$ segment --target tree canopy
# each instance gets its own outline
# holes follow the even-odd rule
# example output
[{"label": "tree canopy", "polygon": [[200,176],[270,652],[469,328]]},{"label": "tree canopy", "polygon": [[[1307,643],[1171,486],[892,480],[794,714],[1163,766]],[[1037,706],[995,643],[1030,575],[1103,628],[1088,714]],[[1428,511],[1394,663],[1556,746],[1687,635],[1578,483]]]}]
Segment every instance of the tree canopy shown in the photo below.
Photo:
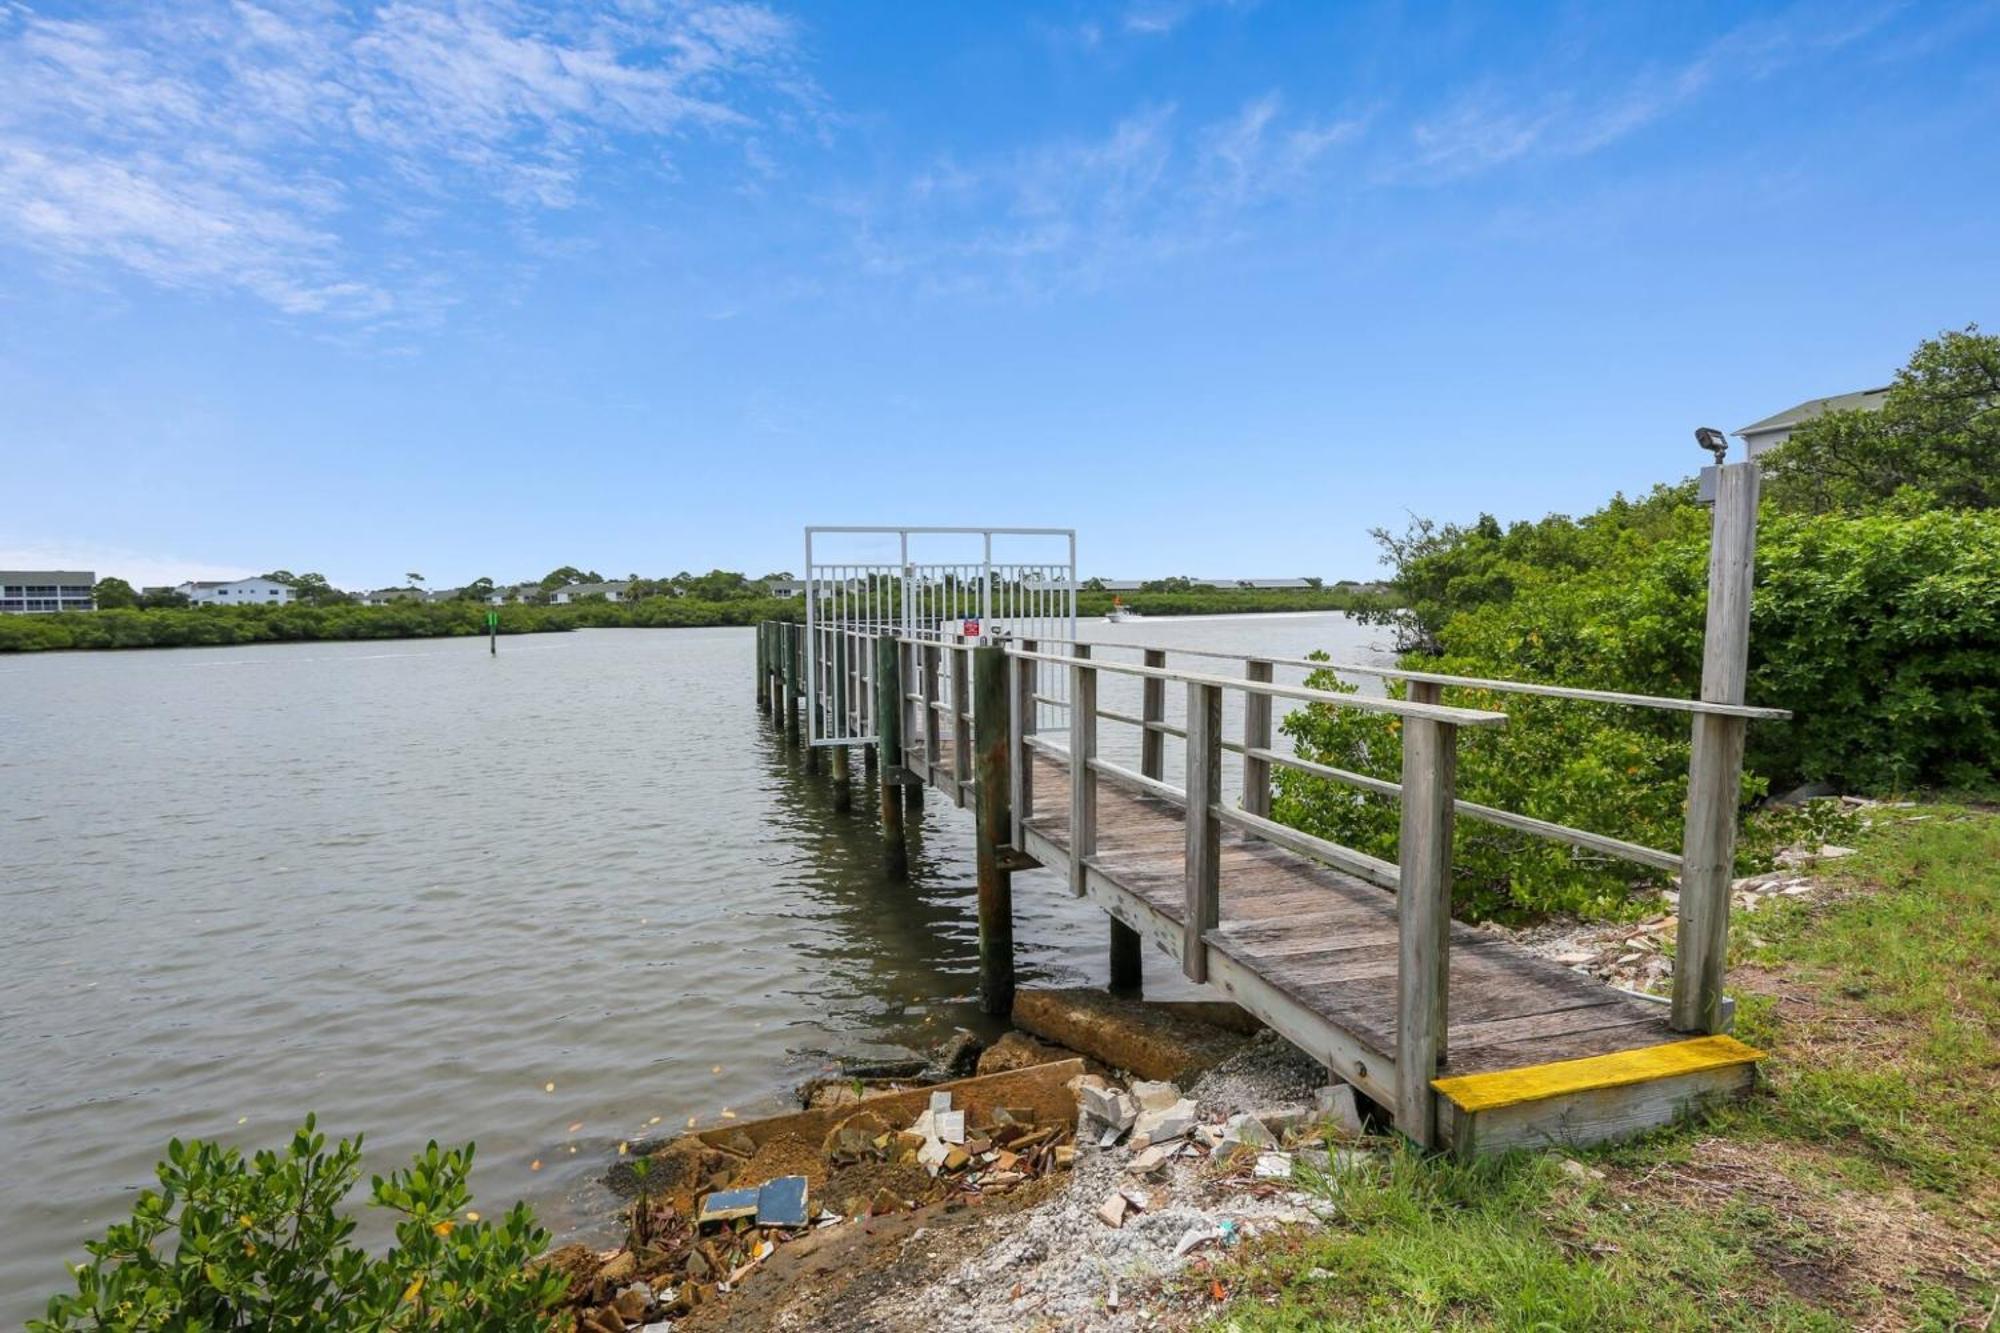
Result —
[{"label": "tree canopy", "polygon": [[1768,494],[1783,507],[1811,512],[1861,512],[1895,500],[1909,513],[1931,505],[1960,509],[1986,509],[2000,506],[2000,337],[1981,333],[1976,324],[1923,341],[1898,373],[1879,411],[1853,410],[1827,412],[1800,425],[1785,441],[1762,456]]}]

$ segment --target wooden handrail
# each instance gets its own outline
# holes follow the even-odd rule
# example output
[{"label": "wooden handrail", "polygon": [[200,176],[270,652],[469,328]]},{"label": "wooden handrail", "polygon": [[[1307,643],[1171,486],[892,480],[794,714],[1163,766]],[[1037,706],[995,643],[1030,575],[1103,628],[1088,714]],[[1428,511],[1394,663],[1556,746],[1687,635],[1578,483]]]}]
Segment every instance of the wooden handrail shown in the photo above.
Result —
[{"label": "wooden handrail", "polygon": [[[1091,646],[1098,649],[1147,650],[1228,661],[1265,662],[1275,665],[1425,683],[1570,700],[1760,720],[1785,720],[1792,716],[1790,710],[1718,702],[1473,677],[1465,677],[1364,664],[1227,652],[1207,649],[1123,643],[1092,642]],[[1046,639],[1042,642],[1057,643],[1066,641]]]},{"label": "wooden handrail", "polygon": [[1096,669],[1126,675],[1250,692],[1408,718],[1417,718],[1458,726],[1500,726],[1507,721],[1504,713],[1376,698],[1245,679],[1073,657],[1069,655],[1024,651],[1008,646],[1007,654],[1018,658],[1067,666],[1084,659]]}]

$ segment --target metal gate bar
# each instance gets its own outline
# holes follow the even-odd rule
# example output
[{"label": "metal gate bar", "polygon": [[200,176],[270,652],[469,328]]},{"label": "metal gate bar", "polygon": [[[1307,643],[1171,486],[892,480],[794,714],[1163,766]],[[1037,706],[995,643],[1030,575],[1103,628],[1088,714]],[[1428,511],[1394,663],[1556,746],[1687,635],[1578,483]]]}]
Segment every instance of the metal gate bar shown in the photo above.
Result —
[{"label": "metal gate bar", "polygon": [[[1069,641],[1075,639],[1077,586],[1074,529],[1043,528],[810,526],[805,529],[805,665],[807,733],[811,745],[839,747],[876,740],[872,641],[882,635],[954,646],[989,643],[995,639]],[[895,562],[828,559],[842,539],[895,539]],[[1037,695],[1045,700],[1067,701],[1067,673],[1038,669]],[[941,672],[939,706],[951,718],[963,710],[947,672]],[[978,559],[926,559],[936,547],[965,546],[977,538]],[[994,559],[996,539],[1007,546],[1031,546],[1042,559]]]}]

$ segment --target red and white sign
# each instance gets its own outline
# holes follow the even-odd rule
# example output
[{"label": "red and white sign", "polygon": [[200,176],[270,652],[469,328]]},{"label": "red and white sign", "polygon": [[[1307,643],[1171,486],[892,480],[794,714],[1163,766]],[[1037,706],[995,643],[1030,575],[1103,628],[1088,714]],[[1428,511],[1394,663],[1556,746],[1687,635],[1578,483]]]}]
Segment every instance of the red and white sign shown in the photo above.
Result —
[{"label": "red and white sign", "polygon": [[969,639],[981,637],[981,621],[977,619],[967,619],[962,622],[962,636]]}]

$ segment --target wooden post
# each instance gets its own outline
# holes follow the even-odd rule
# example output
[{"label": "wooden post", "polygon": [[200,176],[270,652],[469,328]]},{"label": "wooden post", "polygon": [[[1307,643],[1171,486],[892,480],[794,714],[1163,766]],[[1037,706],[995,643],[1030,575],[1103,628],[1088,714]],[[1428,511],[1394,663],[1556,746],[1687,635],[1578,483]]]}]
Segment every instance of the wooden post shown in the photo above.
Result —
[{"label": "wooden post", "polygon": [[1402,718],[1403,753],[1399,858],[1395,1121],[1398,1129],[1421,1147],[1435,1144],[1435,1097],[1430,1084],[1444,1058],[1448,1013],[1451,870],[1457,744],[1456,725],[1424,718]]},{"label": "wooden post", "polygon": [[1013,827],[1008,769],[1009,711],[1007,661],[1003,648],[990,646],[974,649],[973,688],[976,770],[977,867],[981,1004],[983,1012],[994,1017],[1011,1014],[1015,986],[1011,886],[1011,873],[1001,867],[1001,853],[1009,844]]},{"label": "wooden post", "polygon": [[847,739],[852,735],[849,684],[849,643],[847,634],[842,630],[833,637],[834,660],[831,673],[833,688],[832,713],[841,743],[834,748],[832,758],[833,782],[833,806],[836,811],[845,812],[852,809],[851,760]]},{"label": "wooden post", "polygon": [[759,622],[756,628],[756,675],[757,705],[760,712],[768,712],[770,705],[768,687],[769,622]]},{"label": "wooden post", "polygon": [[899,646],[894,638],[884,635],[875,638],[874,673],[877,735],[883,757],[880,768],[880,810],[887,869],[894,878],[907,876],[908,858],[904,837],[902,800],[896,781],[904,771],[901,762],[901,675],[898,662]]},{"label": "wooden post", "polygon": [[[1242,809],[1250,814],[1269,819],[1271,800],[1271,766],[1268,760],[1254,757],[1248,752],[1254,749],[1270,749],[1272,737],[1271,695],[1251,691],[1245,693],[1244,716],[1244,741]],[[1249,681],[1269,683],[1273,680],[1273,663],[1253,660],[1246,663],[1245,674]]]},{"label": "wooden post", "polygon": [[801,741],[804,747],[804,771],[814,775],[821,771],[821,748],[812,743],[814,734],[824,732],[821,675],[823,663],[817,660],[817,652],[812,653],[809,659],[808,649],[819,649],[819,644],[810,642],[803,626],[799,630],[799,654],[798,671],[803,717],[801,725]]},{"label": "wooden post", "polygon": [[961,809],[967,804],[967,789],[971,781],[973,739],[969,715],[971,707],[971,649],[969,646],[951,650],[951,732],[953,739],[951,774],[951,792],[955,804]]},{"label": "wooden post", "polygon": [[[1724,1028],[1724,988],[1734,847],[1747,720],[1697,713],[1693,721],[1671,1018],[1674,1029],[1715,1034]],[[1758,463],[1750,461],[1711,468],[1715,482],[1701,697],[1704,702],[1742,704],[1745,699],[1760,474]]]},{"label": "wooden post", "polygon": [[784,727],[788,740],[796,743],[799,735],[798,700],[798,636],[794,625],[786,624],[782,636],[782,671],[781,692]]},{"label": "wooden post", "polygon": [[1220,737],[1222,702],[1220,686],[1192,683],[1188,686],[1186,758],[1185,878],[1183,972],[1192,981],[1205,982],[1208,975],[1205,933],[1219,924],[1219,854],[1220,826],[1214,810],[1220,787]]},{"label": "wooden post", "polygon": [[767,692],[770,702],[769,714],[774,731],[782,733],[785,725],[783,669],[784,628],[782,622],[773,622],[770,627],[769,677],[767,683]]},{"label": "wooden post", "polygon": [[941,674],[940,665],[941,648],[936,644],[926,644],[919,648],[921,709],[923,716],[923,775],[925,782],[933,784],[938,781],[942,754],[942,735],[939,723],[939,709]]},{"label": "wooden post", "polygon": [[1090,767],[1097,755],[1097,718],[1098,678],[1095,668],[1082,663],[1089,658],[1089,646],[1081,643],[1072,646],[1072,657],[1079,660],[1070,665],[1070,814],[1069,881],[1073,895],[1082,896],[1085,891],[1086,860],[1096,854],[1098,797],[1098,774]]},{"label": "wooden post", "polygon": [[907,646],[907,657],[900,668],[898,693],[904,724],[900,737],[898,761],[916,780],[905,784],[903,791],[907,814],[920,818],[924,807],[925,787],[930,779],[930,768],[923,751],[919,750],[916,763],[912,765],[909,751],[929,729],[930,722],[917,714],[921,703],[907,697],[912,691],[907,687],[911,682],[919,680],[922,667],[921,652],[916,644],[899,645],[899,651]]},{"label": "wooden post", "polygon": [[[1010,768],[1013,845],[1016,849],[1025,849],[1024,825],[1033,815],[1033,757],[1025,738],[1035,733],[1037,725],[1037,705],[1034,698],[1038,663],[1018,657],[1009,659],[1013,667],[1013,697],[1010,712]],[[1037,651],[1035,641],[1020,641],[1019,651],[1030,653]]]},{"label": "wooden post", "polygon": [[[1141,729],[1141,755],[1140,764],[1142,775],[1158,779],[1164,779],[1164,734],[1148,724]],[[1148,677],[1142,679],[1141,719],[1147,724],[1164,722],[1164,679]],[[1146,649],[1142,663],[1148,668],[1165,669],[1167,653],[1163,650]]]}]

